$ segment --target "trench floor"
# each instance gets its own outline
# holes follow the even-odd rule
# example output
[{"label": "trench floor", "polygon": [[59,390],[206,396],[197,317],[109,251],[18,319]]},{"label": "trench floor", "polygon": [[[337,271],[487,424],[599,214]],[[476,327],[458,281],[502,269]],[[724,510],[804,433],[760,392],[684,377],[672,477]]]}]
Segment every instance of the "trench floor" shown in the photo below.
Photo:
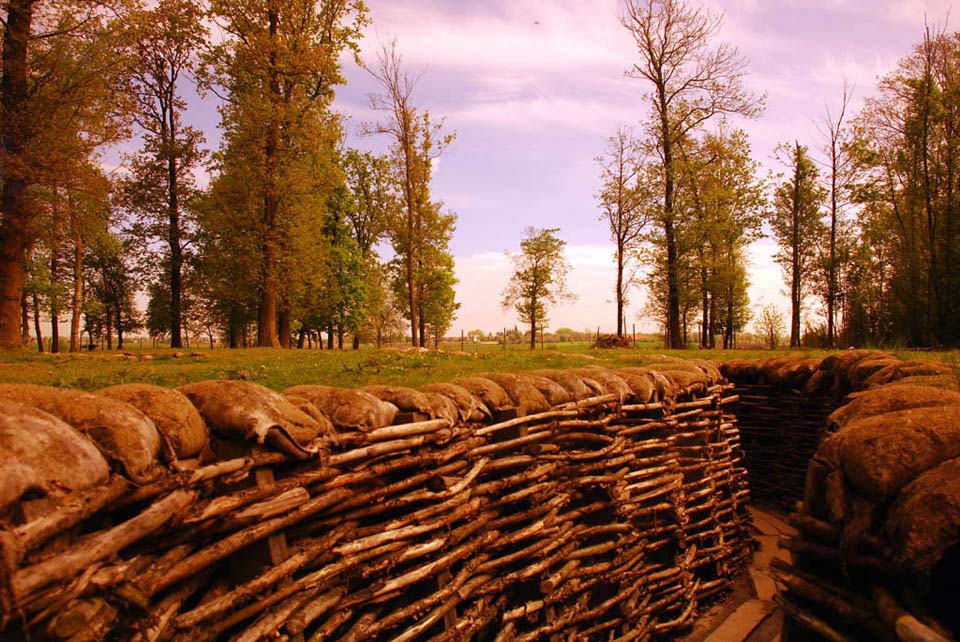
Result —
[{"label": "trench floor", "polygon": [[749,510],[753,518],[753,536],[758,545],[746,574],[742,575],[734,584],[729,595],[700,615],[690,632],[679,638],[679,642],[779,642],[783,614],[773,601],[777,589],[769,570],[770,561],[777,557],[789,562],[789,551],[778,548],[778,541],[781,536],[795,535],[796,531],[784,521],[782,513],[767,508],[750,506]]}]

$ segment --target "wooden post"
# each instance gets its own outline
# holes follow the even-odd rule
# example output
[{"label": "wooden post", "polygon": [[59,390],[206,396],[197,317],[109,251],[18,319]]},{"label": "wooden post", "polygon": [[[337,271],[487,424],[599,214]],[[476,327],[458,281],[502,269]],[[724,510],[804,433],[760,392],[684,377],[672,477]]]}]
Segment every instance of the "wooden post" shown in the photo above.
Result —
[{"label": "wooden post", "polygon": [[540,345],[542,351],[544,348],[544,332],[542,326],[540,329]]},{"label": "wooden post", "polygon": [[505,351],[506,347],[506,329],[504,326],[502,336],[503,348]]},{"label": "wooden post", "polygon": [[465,351],[464,340],[464,331],[462,328],[461,333],[461,352],[463,352]]},{"label": "wooden post", "polygon": [[636,349],[637,345],[636,340],[636,333],[635,322],[634,324],[633,322],[632,327],[633,348]]}]

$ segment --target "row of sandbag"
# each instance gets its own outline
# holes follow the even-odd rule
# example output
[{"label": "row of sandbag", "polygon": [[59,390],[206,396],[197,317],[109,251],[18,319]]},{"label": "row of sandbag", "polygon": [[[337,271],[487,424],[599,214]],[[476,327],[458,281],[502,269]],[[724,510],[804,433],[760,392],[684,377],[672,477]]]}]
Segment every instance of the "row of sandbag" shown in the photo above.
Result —
[{"label": "row of sandbag", "polygon": [[[948,363],[924,360],[905,360],[877,351],[852,350],[825,357],[812,371],[803,386],[807,395],[818,394],[842,401],[822,425],[823,438],[809,464],[800,511],[790,518],[801,534],[782,543],[793,551],[794,564],[775,563],[773,571],[783,589],[779,598],[789,616],[788,625],[797,639],[904,640],[944,640],[960,634],[960,627],[955,608],[960,568],[960,419],[960,393],[955,392],[960,380],[957,369]],[[772,379],[809,367],[810,361],[783,359],[757,366],[758,372],[779,372]]]},{"label": "row of sandbag", "polygon": [[[521,499],[545,490],[527,488],[542,472],[539,459],[571,443],[552,416],[550,439],[522,436],[508,446],[539,446],[534,455],[511,454],[492,464],[487,454],[511,451],[492,442],[494,430],[479,436],[475,421],[513,406],[525,414],[550,409],[539,398],[575,405],[563,413],[581,414],[585,398],[603,399],[607,415],[626,401],[668,408],[675,395],[702,394],[717,378],[708,368],[676,365],[677,371],[622,370],[618,375],[597,369],[519,378],[504,375],[460,380],[461,386],[437,383],[426,396],[402,387],[370,389],[396,403],[365,397],[363,392],[313,386],[298,387],[281,396],[247,382],[206,382],[182,388],[184,395],[143,385],[108,390],[110,396],[126,395],[133,407],[76,392],[29,387],[3,387],[0,395],[20,401],[7,403],[1,430],[4,463],[27,479],[5,489],[6,502],[4,613],[7,628],[21,626],[35,636],[85,640],[136,632],[153,640],[175,631],[182,637],[227,633],[271,634],[288,622],[337,638],[367,636],[374,619],[383,635],[401,626],[440,599],[463,595],[464,581],[477,580],[460,563],[493,545],[491,520],[520,526],[515,509],[479,520],[476,503],[464,506],[465,497],[486,479],[488,500],[510,466],[525,466],[514,478]],[[223,567],[250,544],[280,534],[288,535],[291,557],[246,585],[224,577]],[[426,602],[411,601],[404,590],[453,571],[458,572]],[[387,426],[401,407],[433,419],[405,426]],[[460,536],[408,542],[415,517],[418,537],[462,525]],[[248,488],[251,470],[269,469],[277,482]],[[506,611],[486,601],[474,610],[496,620]],[[114,474],[104,485],[104,467],[87,435],[113,466]],[[274,451],[251,456],[243,440],[253,440]],[[375,613],[355,611],[364,599],[375,605],[389,601]],[[304,590],[277,589],[281,578]],[[196,628],[215,614],[220,626]],[[394,539],[376,539],[386,523]],[[275,591],[251,603],[253,595],[272,587]],[[328,549],[334,542],[344,542],[331,559]],[[463,613],[459,623],[485,620]],[[145,430],[147,420],[160,431]],[[159,466],[158,454],[172,471]],[[149,419],[134,414],[137,405]]]}]

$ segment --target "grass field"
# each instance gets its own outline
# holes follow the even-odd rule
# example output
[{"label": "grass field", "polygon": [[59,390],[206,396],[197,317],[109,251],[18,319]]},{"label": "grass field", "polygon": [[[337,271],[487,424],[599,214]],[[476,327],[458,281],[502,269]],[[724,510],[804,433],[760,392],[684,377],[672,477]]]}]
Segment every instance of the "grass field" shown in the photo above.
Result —
[{"label": "grass field", "polygon": [[[457,376],[488,371],[517,371],[544,368],[566,368],[592,364],[608,366],[641,365],[654,362],[662,355],[719,360],[768,357],[779,353],[767,351],[666,351],[642,347],[635,350],[596,350],[586,343],[547,344],[544,349],[530,350],[525,346],[509,346],[505,350],[498,344],[468,344],[463,352],[458,342],[444,346],[441,350],[422,353],[392,349],[378,350],[367,348],[339,351],[263,349],[198,349],[192,357],[189,351],[181,351],[177,358],[172,350],[133,347],[126,355],[116,352],[41,354],[31,351],[0,352],[0,383],[31,383],[93,390],[120,383],[143,382],[167,386],[175,386],[206,379],[247,379],[277,390],[298,384],[315,383],[347,387],[379,383],[415,386],[432,381],[447,381]],[[823,352],[803,352],[814,357]]]}]

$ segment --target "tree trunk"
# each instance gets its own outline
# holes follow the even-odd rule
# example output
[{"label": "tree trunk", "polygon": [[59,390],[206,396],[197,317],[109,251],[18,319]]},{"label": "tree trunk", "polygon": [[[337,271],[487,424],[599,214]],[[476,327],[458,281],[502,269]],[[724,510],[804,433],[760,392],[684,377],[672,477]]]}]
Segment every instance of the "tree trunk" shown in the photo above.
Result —
[{"label": "tree trunk", "polygon": [[709,347],[709,305],[708,282],[708,272],[705,263],[705,255],[701,248],[700,255],[701,275],[701,306],[702,324],[700,341],[700,345],[703,349]]},{"label": "tree trunk", "polygon": [[41,325],[40,324],[40,308],[37,294],[35,292],[32,294],[33,314],[33,319],[39,354],[44,352],[44,348]]},{"label": "tree trunk", "polygon": [[334,328],[332,324],[329,324],[327,331],[327,350],[334,350]]},{"label": "tree trunk", "polygon": [[801,155],[800,146],[797,141],[795,155],[795,169],[793,190],[792,215],[792,233],[791,244],[792,248],[791,267],[792,271],[791,278],[791,348],[799,348],[801,343],[800,328],[801,286],[800,263],[800,243],[799,222],[801,206]]},{"label": "tree trunk", "polygon": [[50,269],[51,283],[55,286],[50,298],[51,345],[50,350],[51,353],[59,353],[59,303],[56,290],[58,284],[59,270],[59,263],[57,255],[57,248],[55,244],[51,250]]},{"label": "tree trunk", "polygon": [[680,312],[679,262],[677,242],[673,221],[674,205],[674,168],[672,160],[672,143],[666,101],[666,87],[657,87],[660,100],[660,118],[665,186],[664,197],[664,237],[667,253],[667,310],[668,348],[679,349],[684,347],[681,325]]},{"label": "tree trunk", "polygon": [[337,344],[338,350],[343,350],[344,344],[344,329],[342,325],[337,327]]},{"label": "tree trunk", "polygon": [[[263,202],[263,218],[265,234],[263,245],[261,297],[258,324],[258,347],[280,347],[277,332],[277,266],[279,255],[277,244],[277,218],[279,210],[279,186],[278,188],[280,124],[276,112],[269,115],[264,152],[264,160],[265,168]],[[279,109],[282,102],[281,91],[275,51],[270,52],[268,89],[270,94],[270,103],[274,110]],[[279,14],[271,2],[268,9],[268,28],[271,46],[276,42],[279,23]]]},{"label": "tree trunk", "polygon": [[81,308],[83,296],[83,275],[82,271],[83,247],[83,239],[81,234],[75,205],[70,203],[70,215],[71,229],[74,245],[74,260],[73,271],[74,283],[72,299],[70,343],[69,352],[76,352],[80,350],[80,326]]},{"label": "tree trunk", "polygon": [[297,343],[297,349],[304,349],[304,344],[306,339],[307,331],[305,326],[301,326],[300,330],[298,334]]},{"label": "tree trunk", "polygon": [[115,319],[117,334],[117,350],[123,350],[123,328],[122,305],[119,299],[115,305]]},{"label": "tree trunk", "polygon": [[112,306],[106,304],[105,309],[105,326],[106,336],[107,350],[113,350],[113,319]]},{"label": "tree trunk", "polygon": [[530,326],[530,350],[535,350],[536,346],[536,340],[537,320],[535,315],[531,315]]},{"label": "tree trunk", "polygon": [[424,318],[422,314],[418,314],[419,340],[419,347],[426,347],[426,323]]},{"label": "tree trunk", "polygon": [[4,176],[0,190],[0,314],[0,349],[17,348],[20,343],[20,305],[23,287],[23,273],[29,218],[24,199],[29,183],[26,170],[27,160],[23,152],[27,115],[26,104],[28,100],[27,63],[34,0],[8,0],[3,35],[0,89],[0,143],[3,152],[0,156],[0,175]]},{"label": "tree trunk", "polygon": [[624,334],[624,295],[623,276],[624,270],[623,243],[618,240],[617,254],[616,252],[617,268],[616,295],[617,319],[617,337],[622,338]]},{"label": "tree trunk", "polygon": [[358,331],[354,331],[352,337],[352,350],[359,350],[360,346],[360,339]]},{"label": "tree trunk", "polygon": [[285,348],[291,348],[291,338],[292,334],[291,327],[291,312],[288,304],[284,302],[279,312],[279,326],[278,330],[280,347]]},{"label": "tree trunk", "polygon": [[836,148],[837,144],[835,139],[831,147],[831,209],[828,276],[827,311],[827,348],[833,348],[835,344],[835,327],[837,290],[836,271],[836,246],[837,224],[837,167],[838,161]]},{"label": "tree trunk", "polygon": [[29,325],[30,321],[29,317],[28,294],[24,288],[21,295],[21,317],[20,321],[21,335],[21,346],[26,347],[29,343],[31,338]]}]

